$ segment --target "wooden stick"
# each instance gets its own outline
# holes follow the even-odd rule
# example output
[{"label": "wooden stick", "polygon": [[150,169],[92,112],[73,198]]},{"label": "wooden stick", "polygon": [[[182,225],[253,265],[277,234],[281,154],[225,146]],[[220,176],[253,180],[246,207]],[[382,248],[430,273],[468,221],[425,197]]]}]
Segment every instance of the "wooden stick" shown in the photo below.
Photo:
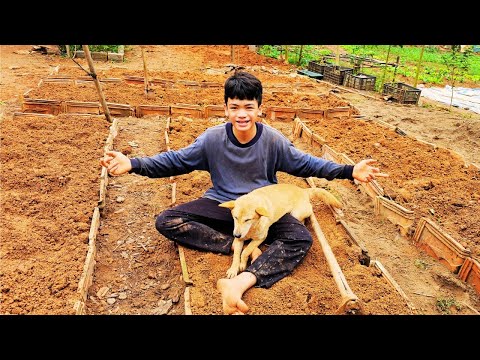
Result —
[{"label": "wooden stick", "polygon": [[190,294],[190,288],[188,285],[185,289],[184,294],[185,316],[186,315],[192,315],[191,307]]},{"label": "wooden stick", "polygon": [[460,302],[461,304],[466,306],[467,307],[471,310],[478,315],[480,315],[480,312],[479,312],[474,308],[468,304],[464,302]]},{"label": "wooden stick", "polygon": [[427,294],[417,292],[413,292],[413,294],[427,297],[435,298],[435,296]]},{"label": "wooden stick", "polygon": [[148,90],[149,92],[148,86],[148,82],[147,69],[145,56],[144,51],[144,47],[142,46],[140,46],[141,48],[143,62],[144,72],[144,87],[145,95],[148,95]]},{"label": "wooden stick", "polygon": [[89,49],[88,45],[82,45],[85,54],[85,58],[86,58],[89,66],[90,72],[98,92],[103,109],[108,122],[112,123],[112,121],[108,107],[106,103],[105,98],[100,85],[99,81],[98,81],[93,62]]},{"label": "wooden stick", "polygon": [[190,279],[188,273],[187,266],[184,253],[183,247],[180,245],[178,245],[178,249],[179,253],[181,268],[182,272],[182,276],[184,281],[187,285],[192,285],[193,283]]},{"label": "wooden stick", "polygon": [[354,312],[358,313],[360,310],[360,305],[358,302],[358,298],[350,288],[327,240],[321,229],[319,224],[314,214],[312,214],[309,218],[317,238],[320,243],[326,259],[338,289],[339,289],[342,299],[342,303],[336,313],[345,312]]},{"label": "wooden stick", "polygon": [[394,279],[392,276],[377,259],[373,262],[373,266],[380,270],[383,275],[387,281],[387,282],[391,284],[404,299],[405,300],[408,307],[412,310],[416,312],[417,311],[415,307],[406,294],[396,281]]}]

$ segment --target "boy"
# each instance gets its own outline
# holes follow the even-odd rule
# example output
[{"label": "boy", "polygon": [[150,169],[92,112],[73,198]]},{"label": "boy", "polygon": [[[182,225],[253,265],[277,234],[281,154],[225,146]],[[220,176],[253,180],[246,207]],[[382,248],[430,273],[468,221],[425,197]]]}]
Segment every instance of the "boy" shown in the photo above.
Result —
[{"label": "boy", "polygon": [[[364,183],[379,177],[389,176],[373,166],[375,159],[365,159],[354,165],[338,164],[300,151],[280,132],[257,121],[261,113],[263,87],[259,79],[249,73],[240,71],[235,73],[226,80],[224,88],[224,110],[229,122],[209,128],[191,144],[183,149],[161,153],[148,157],[130,159],[120,152],[110,150],[100,162],[111,175],[133,173],[154,178],[174,176],[189,173],[195,170],[204,170],[210,173],[213,186],[200,198],[174,207],[159,214],[156,220],[156,228],[162,235],[186,247],[225,254],[231,254],[233,241],[233,220],[229,209],[217,206],[222,202],[233,200],[257,188],[277,183],[276,172],[281,171],[300,177],[314,176],[328,179],[356,179]],[[265,243],[270,245],[263,253],[259,250],[252,254],[252,261],[245,271],[232,278],[219,279],[216,285],[222,296],[223,313],[228,314],[245,314],[249,308],[242,299],[243,293],[253,286],[268,288],[289,274],[302,261],[312,244],[312,237],[307,228],[288,213],[271,226]]]}]

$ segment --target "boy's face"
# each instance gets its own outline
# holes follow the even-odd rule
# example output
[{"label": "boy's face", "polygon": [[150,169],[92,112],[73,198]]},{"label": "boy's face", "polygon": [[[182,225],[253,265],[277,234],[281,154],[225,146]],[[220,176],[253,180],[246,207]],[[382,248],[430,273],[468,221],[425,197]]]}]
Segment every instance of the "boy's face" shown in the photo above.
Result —
[{"label": "boy's face", "polygon": [[237,98],[233,99],[229,98],[226,105],[224,105],[225,110],[225,114],[228,118],[232,124],[235,129],[240,132],[248,132],[255,128],[255,123],[261,114],[261,107],[258,106],[258,100],[240,100]]}]

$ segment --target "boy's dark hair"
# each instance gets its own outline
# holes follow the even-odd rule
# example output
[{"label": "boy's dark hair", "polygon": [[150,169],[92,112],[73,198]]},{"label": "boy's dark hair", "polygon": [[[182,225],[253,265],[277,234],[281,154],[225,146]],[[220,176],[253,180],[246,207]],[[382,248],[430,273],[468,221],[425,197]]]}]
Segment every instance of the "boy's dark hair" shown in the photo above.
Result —
[{"label": "boy's dark hair", "polygon": [[257,100],[259,107],[262,102],[262,97],[263,87],[261,82],[258,78],[251,74],[243,71],[237,71],[226,80],[224,87],[224,100],[226,105],[228,100],[237,98],[240,100]]}]

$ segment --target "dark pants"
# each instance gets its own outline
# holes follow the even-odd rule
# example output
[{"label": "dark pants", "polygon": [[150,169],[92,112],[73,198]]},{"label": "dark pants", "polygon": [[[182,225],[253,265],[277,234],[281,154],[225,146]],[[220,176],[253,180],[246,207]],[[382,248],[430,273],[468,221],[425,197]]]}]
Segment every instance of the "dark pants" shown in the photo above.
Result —
[{"label": "dark pants", "polygon": [[[155,224],[158,231],[167,238],[189,248],[225,254],[230,254],[233,241],[233,220],[230,209],[219,207],[219,202],[204,197],[196,200],[176,206],[159,214]],[[245,269],[257,277],[256,287],[268,288],[275,283],[291,273],[296,266],[302,261],[312,244],[312,238],[307,228],[291,215],[286,214],[270,227],[267,237],[263,244],[269,244],[268,248],[250,265]]]}]

